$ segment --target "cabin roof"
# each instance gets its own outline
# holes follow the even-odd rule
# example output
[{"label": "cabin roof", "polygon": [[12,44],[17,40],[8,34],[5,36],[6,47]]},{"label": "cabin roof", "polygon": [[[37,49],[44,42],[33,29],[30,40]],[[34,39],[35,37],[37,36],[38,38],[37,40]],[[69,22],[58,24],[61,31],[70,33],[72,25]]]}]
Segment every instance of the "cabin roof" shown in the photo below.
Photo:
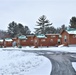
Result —
[{"label": "cabin roof", "polygon": [[5,41],[14,41],[10,38],[6,38]]},{"label": "cabin roof", "polygon": [[76,29],[72,28],[70,28],[66,30],[68,34],[76,34]]},{"label": "cabin roof", "polygon": [[61,35],[59,34],[45,34],[48,35]]},{"label": "cabin roof", "polygon": [[25,36],[30,37],[36,36],[34,34],[30,34]]},{"label": "cabin roof", "polygon": [[0,39],[0,42],[3,42],[3,39]]},{"label": "cabin roof", "polygon": [[40,34],[35,37],[39,38],[45,38],[47,37],[43,34]]},{"label": "cabin roof", "polygon": [[27,39],[25,35],[20,35],[22,36],[18,36],[19,39]]},{"label": "cabin roof", "polygon": [[76,34],[76,29],[74,28],[69,28],[65,30],[62,30],[60,34],[61,34],[65,31],[69,34]]}]

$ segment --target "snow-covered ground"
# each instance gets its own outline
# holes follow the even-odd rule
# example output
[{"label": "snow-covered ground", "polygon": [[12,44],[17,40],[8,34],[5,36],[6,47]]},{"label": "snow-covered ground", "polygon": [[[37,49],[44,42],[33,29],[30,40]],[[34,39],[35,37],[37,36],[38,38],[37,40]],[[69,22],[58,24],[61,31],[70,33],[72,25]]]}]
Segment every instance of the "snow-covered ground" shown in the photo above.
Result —
[{"label": "snow-covered ground", "polygon": [[42,47],[36,48],[27,46],[25,47],[19,48],[17,47],[13,48],[11,47],[1,48],[1,50],[10,50],[14,49],[19,51],[24,50],[46,50],[55,51],[59,51],[64,52],[62,51],[68,52],[72,52],[76,53],[76,47],[72,47],[62,46],[62,45],[58,47]]},{"label": "snow-covered ground", "polygon": [[27,53],[20,51],[0,51],[0,75],[50,75],[50,72],[52,68],[52,66],[49,60],[46,58],[42,56],[37,56],[37,54],[33,53]]},{"label": "snow-covered ground", "polygon": [[72,65],[76,72],[76,62],[72,62]]},{"label": "snow-covered ground", "polygon": [[[49,48],[45,47],[41,48],[43,47],[36,48],[32,47],[28,47],[16,48],[18,47],[12,48],[13,47],[9,48],[10,47],[6,48],[0,48],[0,75],[50,75],[51,69],[52,69],[52,65],[49,60],[45,57],[41,56],[36,56],[38,55],[34,53],[30,53],[26,52],[28,53],[22,52],[22,50],[43,50],[58,51],[63,51],[61,52],[65,51],[68,52],[72,52],[76,53],[76,47],[64,47],[60,46],[62,47],[47,47]],[[76,62],[73,62],[72,64],[75,70],[76,70]]]}]

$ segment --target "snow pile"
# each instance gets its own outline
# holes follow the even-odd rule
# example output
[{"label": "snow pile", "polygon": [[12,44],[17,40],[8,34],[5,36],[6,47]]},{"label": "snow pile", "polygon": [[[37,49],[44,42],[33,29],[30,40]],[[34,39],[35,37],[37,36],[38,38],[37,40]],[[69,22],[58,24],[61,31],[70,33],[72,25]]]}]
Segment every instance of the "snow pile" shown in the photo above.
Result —
[{"label": "snow pile", "polygon": [[62,44],[57,47],[63,47],[65,45],[63,44]]},{"label": "snow pile", "polygon": [[72,65],[76,72],[76,62],[72,62]]},{"label": "snow pile", "polygon": [[50,75],[50,72],[52,67],[50,67],[51,65],[50,61],[46,58],[42,56],[37,56],[37,54],[33,53],[27,53],[20,51],[0,51],[0,75]]},{"label": "snow pile", "polygon": [[44,50],[55,51],[68,52],[72,52],[76,53],[76,47],[67,47],[65,46],[61,47],[63,46],[57,47],[41,47],[37,48],[31,47],[26,46],[28,47],[17,48],[17,47],[14,48],[12,47],[0,48],[0,52],[2,50],[6,51],[6,50],[10,51],[14,51],[12,50],[16,51],[29,50]]}]

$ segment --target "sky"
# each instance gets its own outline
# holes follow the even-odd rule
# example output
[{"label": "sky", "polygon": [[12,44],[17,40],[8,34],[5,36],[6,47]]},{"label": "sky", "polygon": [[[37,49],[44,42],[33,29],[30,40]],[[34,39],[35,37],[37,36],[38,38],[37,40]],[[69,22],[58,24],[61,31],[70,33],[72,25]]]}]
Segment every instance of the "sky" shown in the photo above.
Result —
[{"label": "sky", "polygon": [[38,27],[35,25],[37,25],[36,21],[38,21],[39,17],[43,15],[47,16],[45,17],[51,22],[49,23],[54,23],[51,25],[55,27],[55,28],[59,27],[64,24],[67,26],[69,25],[70,20],[74,15],[76,18],[76,0],[0,0],[0,30],[7,30],[8,28],[9,23],[11,23],[13,21],[17,22],[15,23],[20,23],[24,25],[24,26],[28,26],[31,31],[33,32],[34,30],[34,28]]}]

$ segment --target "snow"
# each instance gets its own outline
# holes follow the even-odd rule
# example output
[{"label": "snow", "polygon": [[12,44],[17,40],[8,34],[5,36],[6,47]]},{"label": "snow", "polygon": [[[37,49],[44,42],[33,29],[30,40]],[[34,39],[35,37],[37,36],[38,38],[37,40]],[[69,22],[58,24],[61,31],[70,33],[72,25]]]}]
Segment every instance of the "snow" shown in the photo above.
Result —
[{"label": "snow", "polygon": [[[42,56],[39,56],[35,53],[30,53],[21,51],[24,50],[45,50],[54,51],[58,52],[56,51],[67,52],[72,52],[76,53],[76,47],[67,47],[62,45],[58,47],[43,47],[35,48],[32,46],[33,47],[28,47],[30,46],[20,48],[14,47],[15,48],[12,47],[0,48],[0,75],[3,75],[1,74],[6,75],[50,75],[51,69],[52,69],[52,65],[50,61],[46,57]],[[72,64],[74,69],[76,70],[76,62],[73,62]]]},{"label": "snow", "polygon": [[27,39],[25,35],[22,35],[17,38],[21,39]]},{"label": "snow", "polygon": [[70,34],[76,34],[76,30],[72,30],[74,31],[66,31]]},{"label": "snow", "polygon": [[21,50],[19,51],[24,50],[46,50],[55,51],[68,52],[72,52],[76,53],[76,47],[75,46],[73,47],[69,47],[61,45],[58,47],[42,47],[34,48],[34,46],[30,47],[28,46],[20,48],[16,47],[12,48],[14,47],[11,47],[1,48],[1,50],[8,50],[6,49],[10,50],[13,50],[14,49],[18,51]]},{"label": "snow", "polygon": [[57,47],[63,47],[65,45],[63,44],[62,44]]},{"label": "snow", "polygon": [[3,42],[3,39],[0,39],[0,42]]},{"label": "snow", "polygon": [[0,54],[0,75],[50,75],[50,72],[52,68],[52,66],[49,60],[50,59],[45,58],[47,57],[41,56],[36,55],[38,54],[32,53],[28,53],[27,51],[27,53],[20,51],[2,51],[1,49]]},{"label": "snow", "polygon": [[12,38],[6,38],[5,41],[9,41],[9,42],[14,40],[10,39]]},{"label": "snow", "polygon": [[74,28],[68,28],[66,31],[70,34],[76,34],[76,29]]},{"label": "snow", "polygon": [[47,37],[43,34],[39,34],[41,35],[37,35],[37,38],[45,38]]},{"label": "snow", "polygon": [[72,65],[76,72],[76,62],[72,62]]}]

